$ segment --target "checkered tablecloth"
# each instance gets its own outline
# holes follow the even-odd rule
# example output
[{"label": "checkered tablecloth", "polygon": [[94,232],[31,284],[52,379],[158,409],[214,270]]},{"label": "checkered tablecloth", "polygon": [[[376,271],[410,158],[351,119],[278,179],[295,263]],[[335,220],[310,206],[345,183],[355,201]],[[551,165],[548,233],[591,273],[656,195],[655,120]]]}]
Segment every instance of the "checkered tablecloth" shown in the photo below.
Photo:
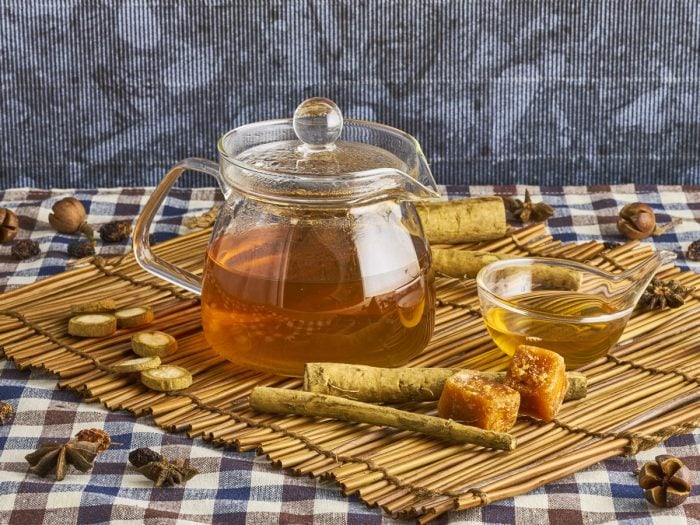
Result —
[{"label": "checkered tablecloth", "polygon": [[[40,372],[17,371],[12,364],[0,359],[0,399],[11,404],[17,412],[13,422],[0,427],[0,524],[141,523],[369,523],[395,523],[376,509],[367,508],[353,497],[346,498],[334,484],[290,475],[252,454],[216,449],[200,441],[159,430],[148,417],[136,419],[127,412],[108,412],[98,405],[83,403],[76,394],[56,388],[56,379]],[[700,485],[699,431],[670,439],[663,445],[632,458],[614,458],[519,497],[493,503],[487,507],[450,513],[439,518],[436,523],[600,524],[605,523],[665,524],[700,523],[700,491],[696,489],[682,507],[658,510],[645,502],[632,471],[662,452],[676,455],[686,462]],[[547,222],[552,235],[564,241],[600,240],[622,242],[614,224],[619,208],[627,202],[642,201],[652,205],[661,224],[678,217],[684,221],[670,232],[647,242],[677,252],[680,265],[700,272],[700,265],[683,258],[689,243],[700,237],[700,187],[601,186],[597,187],[529,188],[535,200],[543,200],[556,209],[556,216]],[[41,256],[18,263],[10,258],[10,245],[0,245],[0,292],[64,271],[74,261],[66,256],[66,245],[75,237],[55,233],[48,225],[48,215],[54,202],[65,196],[75,196],[86,204],[90,223],[96,226],[116,219],[133,220],[148,197],[148,189],[61,190],[13,189],[0,191],[0,206],[14,210],[20,218],[21,238],[33,238],[41,244]],[[120,444],[100,455],[90,473],[71,472],[61,483],[29,474],[24,456],[46,440],[65,440],[84,428],[103,428]],[[128,451],[145,445],[174,458],[188,458],[201,473],[181,487],[156,489],[127,462]],[[189,231],[181,224],[185,217],[207,211],[220,195],[215,189],[176,189],[172,191],[154,228],[156,242]],[[443,187],[449,196],[504,194],[522,197],[525,187]],[[98,252],[104,255],[128,252],[130,245],[98,245]]]}]

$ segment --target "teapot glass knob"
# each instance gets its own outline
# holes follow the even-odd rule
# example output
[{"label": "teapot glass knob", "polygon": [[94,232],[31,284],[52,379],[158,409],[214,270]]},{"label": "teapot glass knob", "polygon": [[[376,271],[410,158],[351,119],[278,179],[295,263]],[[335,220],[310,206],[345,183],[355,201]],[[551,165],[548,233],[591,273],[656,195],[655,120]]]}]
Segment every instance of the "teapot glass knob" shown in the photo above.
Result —
[{"label": "teapot glass knob", "polygon": [[329,150],[335,147],[334,143],[341,134],[343,125],[343,117],[339,108],[332,100],[321,97],[313,97],[302,102],[297,108],[293,117],[293,128],[298,138],[303,142],[305,147],[311,150]]}]

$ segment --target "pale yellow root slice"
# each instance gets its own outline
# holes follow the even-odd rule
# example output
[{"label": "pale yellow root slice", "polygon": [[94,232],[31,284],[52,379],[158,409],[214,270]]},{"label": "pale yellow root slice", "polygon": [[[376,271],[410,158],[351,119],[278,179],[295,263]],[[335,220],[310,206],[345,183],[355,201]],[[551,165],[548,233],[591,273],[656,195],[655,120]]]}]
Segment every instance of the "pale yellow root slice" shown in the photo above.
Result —
[{"label": "pale yellow root slice", "polygon": [[161,357],[169,355],[175,352],[178,348],[176,339],[169,334],[159,331],[142,331],[133,335],[131,339],[131,348],[137,355],[145,357],[157,356]]},{"label": "pale yellow root slice", "polygon": [[190,372],[184,368],[171,365],[162,365],[156,368],[145,370],[141,372],[141,382],[146,386],[154,390],[165,392],[183,389],[189,387],[192,383],[192,376]]},{"label": "pale yellow root slice", "polygon": [[161,364],[160,358],[156,356],[152,357],[142,357],[121,362],[112,366],[113,371],[117,373],[128,373],[141,371],[156,368]]},{"label": "pale yellow root slice", "polygon": [[104,299],[102,300],[86,302],[74,305],[71,305],[71,312],[73,315],[93,313],[113,313],[117,308],[116,302],[112,299]]},{"label": "pale yellow root slice", "polygon": [[131,328],[151,323],[154,318],[154,314],[150,307],[133,307],[119,310],[113,313],[117,319],[118,325],[121,328]]},{"label": "pale yellow root slice", "polygon": [[71,317],[68,324],[68,334],[83,337],[102,337],[111,335],[117,330],[117,320],[113,315],[107,314],[85,314]]}]

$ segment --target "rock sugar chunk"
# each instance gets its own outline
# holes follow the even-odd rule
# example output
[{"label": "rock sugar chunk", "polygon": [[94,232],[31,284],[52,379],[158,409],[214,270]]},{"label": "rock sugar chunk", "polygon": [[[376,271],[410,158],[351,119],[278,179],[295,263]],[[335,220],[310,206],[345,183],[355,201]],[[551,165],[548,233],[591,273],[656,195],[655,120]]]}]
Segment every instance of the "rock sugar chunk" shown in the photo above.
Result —
[{"label": "rock sugar chunk", "polygon": [[520,400],[520,394],[511,388],[485,378],[477,374],[465,371],[453,375],[446,380],[443,391],[438,402],[438,416],[455,420],[484,429],[499,432],[506,432],[512,428],[516,422]]},{"label": "rock sugar chunk", "polygon": [[542,348],[526,345],[520,345],[515,351],[505,378],[504,384],[520,393],[520,413],[538,418],[546,422],[553,420],[556,416],[561,406],[568,387],[568,381],[563,357],[556,353]]}]

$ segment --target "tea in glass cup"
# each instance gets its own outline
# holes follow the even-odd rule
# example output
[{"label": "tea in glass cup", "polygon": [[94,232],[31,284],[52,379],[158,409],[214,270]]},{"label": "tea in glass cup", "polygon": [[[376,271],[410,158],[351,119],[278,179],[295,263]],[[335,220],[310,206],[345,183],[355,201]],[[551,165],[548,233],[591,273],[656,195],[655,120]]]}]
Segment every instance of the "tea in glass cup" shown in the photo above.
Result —
[{"label": "tea in glass cup", "polygon": [[578,368],[607,354],[621,336],[639,298],[660,265],[675,259],[675,254],[663,251],[656,253],[636,267],[620,274],[612,274],[584,264],[552,258],[520,258],[497,261],[482,269],[477,276],[478,295],[485,324],[493,340],[502,351],[509,355],[513,354],[518,345],[525,344],[549,349],[563,355],[568,369]]}]

